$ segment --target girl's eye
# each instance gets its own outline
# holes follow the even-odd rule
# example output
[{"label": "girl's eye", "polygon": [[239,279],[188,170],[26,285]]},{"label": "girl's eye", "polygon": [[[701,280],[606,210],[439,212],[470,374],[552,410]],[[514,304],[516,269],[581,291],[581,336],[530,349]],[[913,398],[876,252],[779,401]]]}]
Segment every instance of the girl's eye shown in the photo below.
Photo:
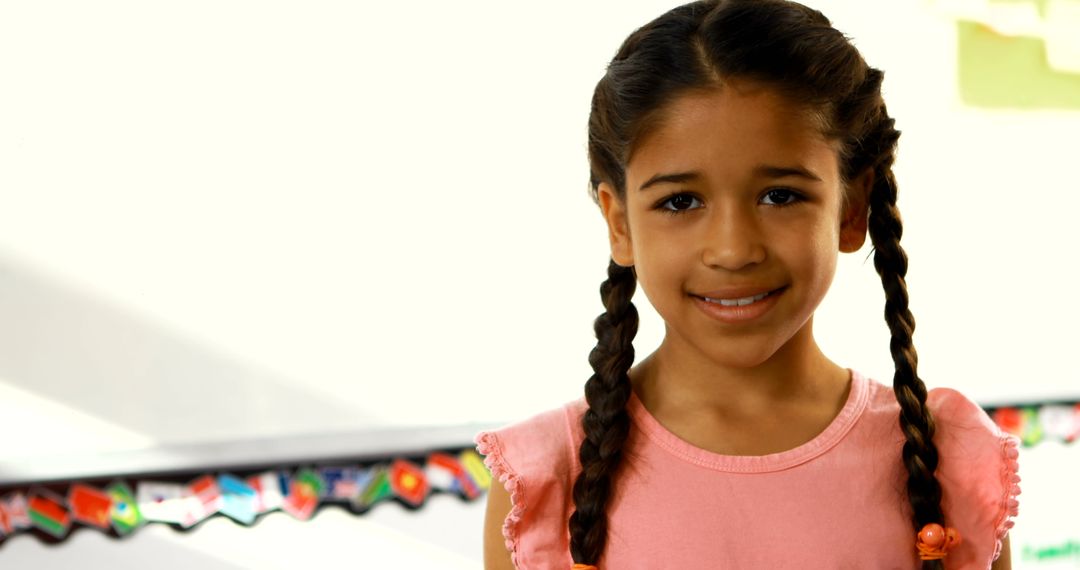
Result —
[{"label": "girl's eye", "polygon": [[767,191],[763,197],[763,200],[767,200],[766,204],[782,207],[792,205],[802,200],[802,197],[797,193],[789,189],[781,188],[777,188]]},{"label": "girl's eye", "polygon": [[665,210],[670,214],[676,214],[701,207],[701,201],[697,198],[689,194],[676,194],[667,198],[658,204],[659,208]]}]

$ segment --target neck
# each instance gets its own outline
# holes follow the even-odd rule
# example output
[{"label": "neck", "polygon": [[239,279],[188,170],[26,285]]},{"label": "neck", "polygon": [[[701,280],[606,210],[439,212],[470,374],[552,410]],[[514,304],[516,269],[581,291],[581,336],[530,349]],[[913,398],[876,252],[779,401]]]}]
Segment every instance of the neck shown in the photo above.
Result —
[{"label": "neck", "polygon": [[629,372],[638,399],[650,410],[706,411],[729,417],[745,417],[769,413],[788,404],[801,405],[811,402],[835,402],[847,389],[848,371],[829,360],[818,347],[812,335],[812,326],[809,321],[795,336],[763,362],[750,364],[717,362],[688,343],[677,342],[668,334],[659,348]]}]

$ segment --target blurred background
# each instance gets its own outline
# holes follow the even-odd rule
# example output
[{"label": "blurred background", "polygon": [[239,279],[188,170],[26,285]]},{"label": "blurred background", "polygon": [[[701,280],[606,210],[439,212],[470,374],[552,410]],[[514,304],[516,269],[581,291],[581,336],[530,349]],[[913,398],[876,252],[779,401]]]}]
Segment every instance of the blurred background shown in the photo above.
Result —
[{"label": "blurred background", "polygon": [[[410,434],[400,451],[470,445],[474,431],[530,416],[580,396],[608,255],[605,226],[587,194],[586,123],[592,89],[625,35],[676,4],[649,0],[569,2],[164,2],[44,0],[0,3],[0,454],[0,485],[122,473],[140,468],[218,468],[222,449],[241,449],[246,461],[271,460],[315,444],[343,456],[393,452],[400,439],[374,444],[380,434]],[[950,385],[987,407],[1076,401],[1080,394],[1075,368],[1074,226],[1080,198],[1075,166],[1080,114],[1080,0],[807,1],[852,38],[870,64],[886,71],[885,97],[902,133],[897,166],[921,375],[930,387]],[[128,567],[277,568],[344,560],[432,568],[480,568],[483,501],[435,494],[418,510],[383,504],[360,516],[335,508],[304,522],[277,512],[250,529],[217,517],[184,534],[155,524],[119,541],[88,529],[53,545],[18,532],[0,544],[2,568]],[[1023,493],[1012,545],[1015,568],[1080,568],[1079,446],[1034,436],[1020,457]],[[832,359],[888,383],[892,374],[881,288],[866,249],[842,257],[833,288],[816,317],[817,338]],[[639,293],[642,324],[636,343],[640,359],[660,343],[662,324]]]}]

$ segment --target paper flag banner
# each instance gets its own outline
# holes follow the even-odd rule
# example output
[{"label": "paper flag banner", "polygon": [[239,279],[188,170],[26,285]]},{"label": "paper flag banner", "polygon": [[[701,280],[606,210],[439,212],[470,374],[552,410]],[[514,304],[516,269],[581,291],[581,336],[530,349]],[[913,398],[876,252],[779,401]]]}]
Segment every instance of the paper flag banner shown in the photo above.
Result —
[{"label": "paper flag banner", "polygon": [[256,513],[263,513],[281,509],[285,495],[281,488],[279,472],[271,471],[252,476],[247,479],[247,483],[256,493],[255,507]]},{"label": "paper flag banner", "polygon": [[1007,407],[988,410],[993,420],[1003,431],[1019,437],[1025,446],[1033,446],[1046,439],[1074,443],[1080,435],[1080,403],[1059,404],[1055,403],[1038,406]]},{"label": "paper flag banner", "polygon": [[117,482],[108,487],[107,492],[113,502],[110,512],[113,526],[121,536],[129,534],[146,522],[139,509],[133,493],[129,487],[123,482]]},{"label": "paper flag banner", "polygon": [[28,512],[33,526],[38,528],[57,538],[64,538],[71,524],[71,518],[63,503],[62,499],[54,494],[42,489],[31,491],[28,503]]},{"label": "paper flag banner", "polygon": [[306,520],[310,519],[318,505],[320,492],[323,487],[323,483],[316,472],[310,469],[301,469],[292,479],[290,486],[290,491],[282,506],[283,510],[299,520]]},{"label": "paper flag banner", "polygon": [[249,485],[242,480],[232,475],[222,474],[218,479],[218,485],[222,493],[222,505],[218,511],[243,524],[251,524],[256,520],[257,496],[256,491]]},{"label": "paper flag banner", "polygon": [[363,487],[363,491],[356,505],[362,508],[372,507],[375,503],[393,496],[388,469],[383,465],[376,465],[367,470],[366,478],[366,483]]},{"label": "paper flag banner", "polygon": [[429,485],[422,469],[411,462],[403,459],[397,459],[391,464],[390,479],[394,494],[414,506],[421,506],[429,491]]},{"label": "paper flag banner", "polygon": [[8,495],[0,501],[0,507],[6,514],[11,530],[9,534],[19,530],[28,529],[33,526],[32,522],[29,516],[27,501],[25,495],[20,492],[15,492]]},{"label": "paper flag banner", "polygon": [[463,467],[475,485],[483,491],[487,491],[490,487],[491,481],[491,474],[485,466],[481,457],[474,449],[466,449],[459,454],[458,458]]},{"label": "paper flag banner", "polygon": [[[436,452],[430,453],[422,466],[403,458],[366,467],[355,464],[302,467],[293,474],[283,469],[270,470],[244,478],[229,474],[203,474],[186,484],[135,479],[131,483],[118,479],[103,489],[83,482],[68,481],[61,495],[43,487],[11,492],[0,498],[0,542],[23,529],[37,528],[59,539],[65,539],[75,523],[107,531],[111,528],[120,536],[128,535],[150,521],[190,527],[218,513],[246,525],[254,523],[260,514],[280,509],[301,520],[309,520],[324,502],[351,502],[352,510],[361,512],[384,500],[395,497],[407,505],[420,507],[433,490],[458,493],[467,499],[477,498],[490,484],[492,478],[475,450],[468,448],[458,454]],[[1047,409],[1042,416],[1026,417],[1027,410],[1002,410],[998,419],[1014,418],[1017,428],[1028,433],[1037,425],[1038,432],[1064,438],[1080,429],[1080,404]]]},{"label": "paper flag banner", "polygon": [[111,525],[111,519],[112,499],[107,493],[84,484],[76,483],[69,487],[67,503],[71,511],[72,517],[75,521],[107,531]]}]

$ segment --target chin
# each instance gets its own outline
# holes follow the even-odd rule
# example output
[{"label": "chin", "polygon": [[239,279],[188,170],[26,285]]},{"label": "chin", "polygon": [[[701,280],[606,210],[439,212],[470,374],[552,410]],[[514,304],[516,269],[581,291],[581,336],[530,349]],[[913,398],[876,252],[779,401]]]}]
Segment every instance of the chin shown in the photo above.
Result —
[{"label": "chin", "polygon": [[759,343],[733,343],[723,347],[714,345],[710,346],[699,346],[699,348],[706,357],[720,367],[740,369],[752,369],[765,364],[775,356],[780,347],[763,346]]}]

